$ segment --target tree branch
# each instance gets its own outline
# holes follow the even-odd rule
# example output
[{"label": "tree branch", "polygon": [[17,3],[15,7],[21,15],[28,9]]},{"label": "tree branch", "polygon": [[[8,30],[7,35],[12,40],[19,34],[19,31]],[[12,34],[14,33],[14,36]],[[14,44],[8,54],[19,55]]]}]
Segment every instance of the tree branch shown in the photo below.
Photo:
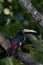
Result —
[{"label": "tree branch", "polygon": [[24,5],[24,7],[27,11],[27,12],[31,14],[33,18],[37,21],[36,23],[40,24],[41,27],[43,27],[43,17],[36,9],[32,4],[30,1],[31,0],[18,0],[19,2],[22,6],[23,7]]},{"label": "tree branch", "polygon": [[22,52],[18,51],[16,51],[15,54],[16,58],[21,61],[27,65],[43,65],[43,64],[40,63],[36,61],[31,58],[26,54]]},{"label": "tree branch", "polygon": [[9,43],[4,37],[2,33],[0,31],[0,44],[5,50],[9,48]]},{"label": "tree branch", "polygon": [[[43,65],[43,64],[40,64],[42,63],[35,61],[37,60],[34,60],[31,58],[26,54],[22,52],[18,51],[14,51],[13,56],[17,59],[22,62],[26,65]],[[10,56],[6,56],[6,53],[4,53],[4,57],[1,53],[0,56],[1,54],[0,59],[5,58]]]}]

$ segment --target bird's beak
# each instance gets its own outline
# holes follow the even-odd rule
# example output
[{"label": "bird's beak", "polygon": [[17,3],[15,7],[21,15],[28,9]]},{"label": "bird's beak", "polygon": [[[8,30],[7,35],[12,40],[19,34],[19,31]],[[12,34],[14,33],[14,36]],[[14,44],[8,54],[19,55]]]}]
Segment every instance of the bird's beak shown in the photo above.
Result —
[{"label": "bird's beak", "polygon": [[37,34],[37,32],[33,30],[25,29],[22,31],[27,34]]}]

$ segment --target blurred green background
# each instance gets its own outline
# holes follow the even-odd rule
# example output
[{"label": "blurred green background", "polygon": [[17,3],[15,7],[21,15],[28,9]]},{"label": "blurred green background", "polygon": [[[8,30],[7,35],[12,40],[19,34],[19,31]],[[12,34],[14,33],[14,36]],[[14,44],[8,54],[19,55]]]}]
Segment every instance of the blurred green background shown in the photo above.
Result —
[{"label": "blurred green background", "polygon": [[[10,41],[10,39],[16,32],[18,30],[22,28],[33,29],[37,31],[38,33],[38,35],[29,35],[27,36],[26,34],[26,41],[22,44],[21,48],[21,52],[22,50],[23,52],[28,54],[34,59],[38,61],[43,63],[43,29],[39,26],[41,25],[36,24],[35,21],[31,16],[31,15],[26,12],[25,9],[22,8],[19,3],[18,0],[0,0],[0,32],[2,32],[5,38],[9,41]],[[16,59],[14,58],[16,57],[9,57],[11,58],[6,58],[0,59],[0,65],[25,65],[23,63]],[[43,0],[31,0],[32,3],[39,12],[43,15]],[[0,53],[2,52],[5,50],[2,51],[2,48],[0,48]]]}]

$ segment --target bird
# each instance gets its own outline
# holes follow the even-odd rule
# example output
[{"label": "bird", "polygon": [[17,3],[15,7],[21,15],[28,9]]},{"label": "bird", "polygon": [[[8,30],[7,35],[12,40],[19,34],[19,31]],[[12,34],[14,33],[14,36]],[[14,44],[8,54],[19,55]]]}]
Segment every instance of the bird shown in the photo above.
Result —
[{"label": "bird", "polygon": [[18,30],[15,35],[14,35],[10,44],[10,48],[12,48],[16,49],[19,44],[21,45],[21,44],[25,39],[25,34],[37,34],[37,32],[33,30],[24,29],[22,30]]},{"label": "bird", "polygon": [[0,42],[3,42],[1,43],[0,44],[6,51],[6,56],[9,55],[7,56],[12,56],[15,50],[19,50],[18,49],[22,44],[22,42],[24,42],[26,38],[26,34],[36,34],[38,33],[34,30],[26,29],[20,29],[19,31],[18,29],[15,35],[14,34],[9,45],[8,41],[3,37],[2,33],[0,33]]},{"label": "bird", "polygon": [[19,29],[13,37],[10,44],[8,49],[7,50],[7,55],[11,56],[12,54],[13,56],[14,50],[18,50],[18,49],[22,44],[22,42],[24,42],[26,37],[25,34],[37,34],[37,32],[33,30],[27,29],[21,29],[20,31]]}]

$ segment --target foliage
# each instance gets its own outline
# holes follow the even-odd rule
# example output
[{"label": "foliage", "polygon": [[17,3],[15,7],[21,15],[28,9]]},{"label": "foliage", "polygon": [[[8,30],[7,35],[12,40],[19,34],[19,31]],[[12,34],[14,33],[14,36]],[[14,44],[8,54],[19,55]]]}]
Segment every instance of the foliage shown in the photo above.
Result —
[{"label": "foliage", "polygon": [[[43,29],[38,24],[35,23],[35,20],[33,20],[30,14],[28,15],[28,13],[25,11],[25,9],[22,9],[22,7],[19,4],[18,0],[0,0],[0,32],[2,32],[4,36],[7,40],[10,41],[10,39],[9,38],[11,38],[15,34],[17,30],[21,28],[28,28],[28,29],[33,29],[36,30],[40,34],[35,36],[35,35],[29,35],[29,37],[28,36],[26,37],[26,41],[23,43],[23,45],[21,46],[21,50],[25,53],[26,53],[26,49],[28,54],[35,59],[43,63],[43,51],[42,50],[43,50],[43,42],[42,41],[43,40]],[[19,61],[12,57],[11,58],[4,58],[4,59],[0,59],[0,65],[14,65],[15,64],[15,65],[25,65]],[[31,0],[31,1],[33,4],[41,14],[43,14],[43,0]],[[39,42],[37,40],[41,40],[41,42],[40,41]],[[40,43],[40,46],[39,46],[39,43]],[[10,37],[8,38],[8,37]],[[37,43],[37,45],[36,44]],[[0,49],[1,50],[1,48]],[[37,41],[37,42],[36,42]],[[38,46],[37,45],[38,45]],[[37,47],[36,46],[37,46]],[[0,53],[1,53],[1,52]],[[41,59],[40,59],[41,58]]]}]

